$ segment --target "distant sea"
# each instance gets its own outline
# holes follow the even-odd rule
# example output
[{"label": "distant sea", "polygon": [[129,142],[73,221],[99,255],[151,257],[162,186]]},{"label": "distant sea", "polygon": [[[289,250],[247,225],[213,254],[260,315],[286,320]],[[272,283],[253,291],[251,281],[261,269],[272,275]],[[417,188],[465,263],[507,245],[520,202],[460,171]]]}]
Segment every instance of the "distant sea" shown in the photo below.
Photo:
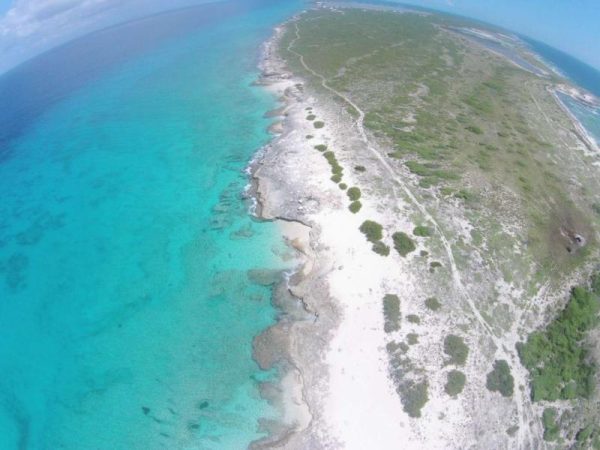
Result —
[{"label": "distant sea", "polygon": [[[600,71],[569,55],[563,52],[538,41],[525,37],[521,36],[521,39],[536,53],[546,62],[552,67],[556,68],[561,74],[569,79],[576,85],[588,91],[600,99]],[[562,101],[586,129],[591,136],[600,144],[600,109],[591,107],[585,105],[566,95],[559,95]]]},{"label": "distant sea", "polygon": [[0,78],[0,368],[0,450],[241,449],[265,434],[259,427],[259,418],[278,418],[275,409],[259,396],[259,383],[278,375],[261,371],[252,358],[252,339],[276,320],[269,286],[253,283],[247,272],[253,269],[284,270],[286,249],[274,224],[253,221],[241,196],[247,181],[243,170],[255,151],[269,139],[264,112],[275,107],[275,98],[254,86],[259,45],[271,34],[272,28],[302,6],[300,1],[237,0],[163,14],[95,33],[25,63]]}]

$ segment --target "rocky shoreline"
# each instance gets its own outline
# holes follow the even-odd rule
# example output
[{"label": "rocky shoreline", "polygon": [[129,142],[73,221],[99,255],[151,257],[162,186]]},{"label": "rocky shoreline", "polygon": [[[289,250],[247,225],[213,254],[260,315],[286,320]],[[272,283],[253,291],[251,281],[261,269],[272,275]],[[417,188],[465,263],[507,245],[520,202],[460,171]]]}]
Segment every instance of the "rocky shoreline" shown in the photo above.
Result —
[{"label": "rocky shoreline", "polygon": [[320,358],[339,319],[336,304],[330,296],[327,282],[324,276],[329,266],[327,255],[319,241],[319,227],[310,217],[321,205],[316,198],[307,200],[303,194],[304,186],[289,177],[289,172],[280,163],[294,147],[289,142],[296,129],[295,121],[302,120],[304,98],[300,83],[287,70],[275,51],[284,28],[278,26],[273,37],[264,44],[260,65],[261,77],[257,83],[277,95],[282,105],[265,116],[280,119],[268,129],[275,138],[261,150],[249,166],[251,185],[248,193],[255,201],[255,214],[259,219],[277,221],[286,242],[302,257],[300,267],[292,273],[287,273],[274,289],[273,301],[280,313],[277,323],[255,338],[253,345],[255,359],[262,369],[267,370],[277,367],[282,373],[279,384],[263,383],[261,394],[280,411],[281,421],[262,420],[261,426],[268,436],[251,444],[251,449],[282,448],[316,448],[315,437],[307,432],[314,418],[318,405],[315,386],[326,378],[326,364]]}]

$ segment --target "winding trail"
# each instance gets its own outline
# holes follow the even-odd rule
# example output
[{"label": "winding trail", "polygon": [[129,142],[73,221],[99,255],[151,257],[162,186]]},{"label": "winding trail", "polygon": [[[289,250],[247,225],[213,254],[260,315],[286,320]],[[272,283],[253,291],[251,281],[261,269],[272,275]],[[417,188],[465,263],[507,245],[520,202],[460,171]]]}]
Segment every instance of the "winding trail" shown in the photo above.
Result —
[{"label": "winding trail", "polygon": [[[300,32],[297,22],[294,20],[295,38],[291,40],[287,47],[287,51],[297,56],[301,65],[306,71],[319,80],[322,87],[347,103],[358,115],[355,124],[361,140],[381,165],[389,174],[391,178],[423,216],[428,221],[432,224],[445,250],[451,272],[454,285],[468,306],[477,321],[495,345],[498,359],[504,359],[511,362],[513,367],[520,362],[516,351],[508,350],[483,317],[474,302],[463,283],[461,274],[456,264],[451,245],[437,222],[413,193],[382,154],[370,142],[364,127],[365,112],[347,96],[328,85],[326,78],[308,66],[302,54],[293,49],[300,37]],[[523,371],[513,369],[512,373],[515,380],[514,399],[516,404],[519,427],[518,434],[519,448],[526,449],[534,448],[543,441],[539,439],[540,431],[537,421],[533,421],[537,437],[532,435],[529,422],[533,417],[533,411],[530,399],[525,397],[519,388],[520,385],[527,385],[527,380],[524,376]],[[528,411],[522,411],[525,405]]]}]

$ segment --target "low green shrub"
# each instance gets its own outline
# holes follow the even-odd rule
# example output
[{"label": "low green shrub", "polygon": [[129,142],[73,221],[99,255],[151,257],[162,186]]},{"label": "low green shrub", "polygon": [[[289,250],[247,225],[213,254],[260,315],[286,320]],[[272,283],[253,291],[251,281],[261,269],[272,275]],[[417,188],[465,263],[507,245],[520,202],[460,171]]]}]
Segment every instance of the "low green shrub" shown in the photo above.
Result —
[{"label": "low green shrub", "polygon": [[433,231],[430,227],[424,226],[418,226],[414,228],[413,233],[415,236],[422,237],[428,237],[432,236],[433,232]]},{"label": "low green shrub", "polygon": [[496,360],[494,363],[493,370],[487,375],[486,386],[491,392],[499,392],[502,396],[507,397],[512,396],[514,388],[514,379],[510,371],[510,367],[506,360]]},{"label": "low green shrub", "polygon": [[434,273],[436,269],[442,267],[442,265],[440,262],[436,261],[432,261],[431,263],[430,261],[430,267],[429,271],[432,273]]},{"label": "low green shrub", "polygon": [[420,320],[419,316],[412,314],[407,316],[407,320],[411,323],[416,324],[420,324],[421,321]]},{"label": "low green shrub", "polygon": [[392,294],[388,294],[383,297],[384,328],[385,333],[391,333],[400,329],[401,314],[400,307],[400,300],[398,296]]},{"label": "low green shrub", "polygon": [[315,149],[321,152],[325,152],[327,149],[327,145],[323,144],[319,144],[314,146]]},{"label": "low green shrub", "polygon": [[410,417],[415,418],[421,417],[421,410],[428,401],[428,383],[426,379],[420,382],[416,382],[412,381],[405,384],[400,393],[401,401],[403,405],[403,409]]},{"label": "low green shrub", "polygon": [[389,256],[390,252],[390,247],[386,245],[383,242],[379,241],[373,244],[372,249],[374,252],[382,256]]},{"label": "low green shrub", "polygon": [[406,233],[402,232],[397,232],[392,235],[392,238],[394,243],[394,247],[397,251],[402,257],[406,257],[409,253],[414,251],[417,248],[412,240]]},{"label": "low green shrub", "polygon": [[556,409],[552,408],[545,408],[542,415],[542,421],[544,429],[543,437],[545,441],[555,441],[559,438],[560,430],[556,420],[557,418],[557,413]]},{"label": "low green shrub", "polygon": [[358,165],[354,167],[354,170],[357,172],[365,172],[366,170],[366,168],[364,166]]},{"label": "low green shrub", "polygon": [[467,359],[469,351],[468,346],[464,342],[463,338],[459,336],[455,335],[448,335],[444,341],[444,352],[449,356],[449,360],[445,362],[448,364],[458,365],[460,366],[464,365]]},{"label": "low green shrub", "polygon": [[445,387],[445,392],[449,395],[455,397],[463,391],[466,381],[466,377],[464,373],[458,370],[453,370],[448,373],[447,377],[447,381]]},{"label": "low green shrub", "polygon": [[314,114],[310,114],[305,118],[309,121],[313,121],[316,117]]},{"label": "low green shrub", "polygon": [[349,206],[349,210],[353,213],[355,213],[359,212],[362,206],[361,202],[359,201],[354,201],[356,202],[352,202]]},{"label": "low green shrub", "polygon": [[348,189],[347,194],[350,200],[352,201],[356,201],[360,199],[361,197],[361,192],[359,188],[357,187],[352,187]]},{"label": "low green shrub", "polygon": [[313,122],[314,127],[317,129],[323,128],[325,125],[326,124],[322,121],[317,121]]},{"label": "low green shrub", "polygon": [[473,193],[472,195],[469,191],[462,189],[460,190],[454,194],[454,197],[463,200],[467,202],[473,200],[474,198]]},{"label": "low green shrub", "polygon": [[340,183],[342,180],[342,175],[340,174],[335,174],[330,178],[335,184]]},{"label": "low green shrub", "polygon": [[425,306],[429,309],[433,311],[436,311],[440,309],[442,305],[441,304],[436,297],[430,297],[425,300]]},{"label": "low green shrub", "polygon": [[483,130],[479,127],[475,125],[472,125],[465,127],[465,129],[473,133],[478,135],[482,135],[483,134]]},{"label": "low green shrub", "polygon": [[345,190],[347,189],[347,185],[345,183],[341,183],[340,182],[339,187],[341,190]]},{"label": "low green shrub", "polygon": [[366,237],[368,241],[374,243],[381,240],[383,236],[383,227],[378,223],[374,221],[369,220],[365,220],[361,225],[359,229]]},{"label": "low green shrub", "polygon": [[418,335],[414,333],[411,333],[407,334],[407,341],[408,345],[416,345],[418,342]]}]

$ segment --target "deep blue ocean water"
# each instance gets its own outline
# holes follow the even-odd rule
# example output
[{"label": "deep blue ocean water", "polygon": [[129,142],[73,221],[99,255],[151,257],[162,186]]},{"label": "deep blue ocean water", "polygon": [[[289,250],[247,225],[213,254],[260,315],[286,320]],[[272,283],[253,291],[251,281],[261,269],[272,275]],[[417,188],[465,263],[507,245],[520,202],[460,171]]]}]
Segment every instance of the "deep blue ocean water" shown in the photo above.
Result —
[{"label": "deep blue ocean water", "polygon": [[271,34],[271,28],[301,6],[299,1],[240,0],[164,14],[96,33],[30,61],[0,78],[0,390],[0,450],[117,449],[237,449],[264,435],[258,428],[259,417],[276,417],[276,411],[259,396],[258,383],[277,375],[260,371],[252,357],[252,338],[275,321],[277,313],[270,303],[270,288],[250,282],[247,272],[252,269],[284,269],[286,249],[274,224],[252,221],[240,196],[248,180],[242,171],[254,152],[269,139],[264,112],[275,106],[275,99],[251,83],[255,80],[259,44]]},{"label": "deep blue ocean water", "polygon": [[596,96],[600,98],[600,71],[592,67],[570,55],[548,45],[524,36],[519,37],[528,44],[531,49],[539,55],[547,62],[558,69],[561,73],[572,81],[577,85],[587,90]]}]

